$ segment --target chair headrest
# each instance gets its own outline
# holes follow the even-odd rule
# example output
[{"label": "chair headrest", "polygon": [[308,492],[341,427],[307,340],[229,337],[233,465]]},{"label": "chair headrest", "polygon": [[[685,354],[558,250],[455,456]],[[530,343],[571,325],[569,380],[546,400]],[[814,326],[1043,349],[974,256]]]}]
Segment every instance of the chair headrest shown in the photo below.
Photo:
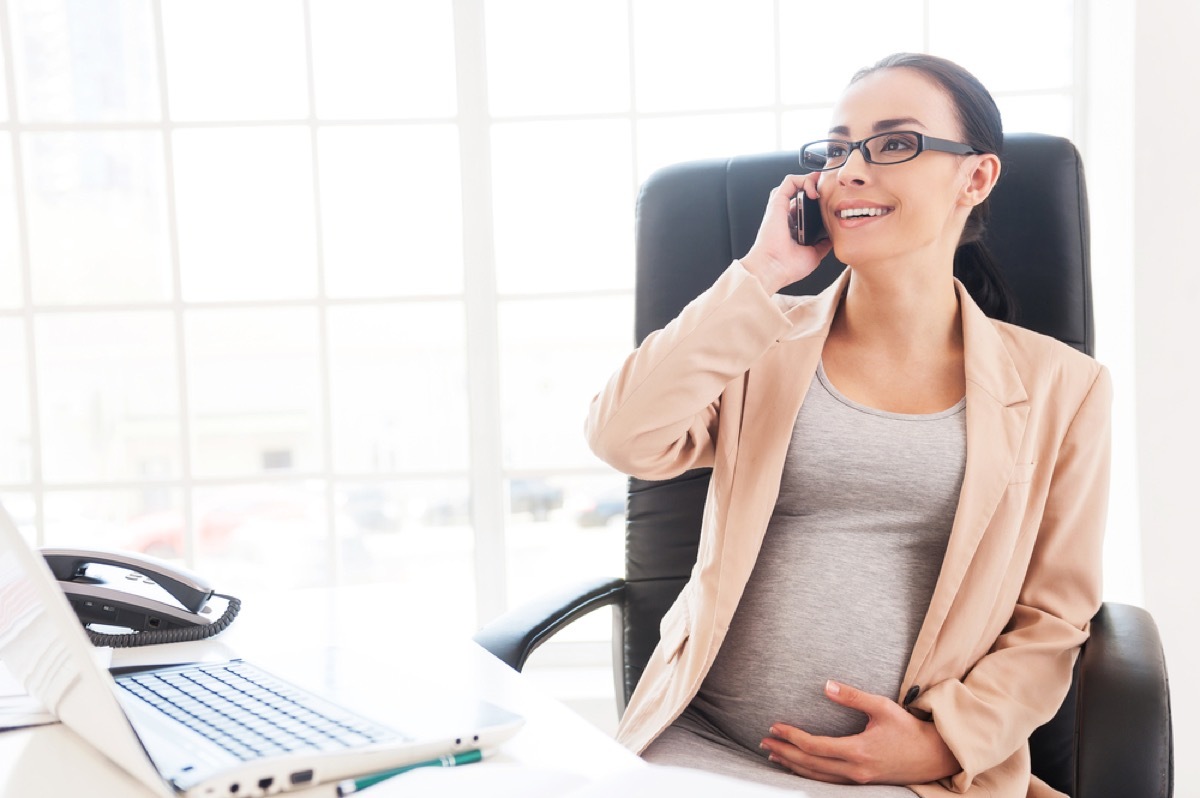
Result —
[{"label": "chair headrest", "polygon": [[[1088,207],[1082,159],[1073,144],[1062,137],[1022,133],[1006,135],[1001,177],[991,197],[991,217],[985,239],[1016,298],[1018,325],[1055,337],[1090,355],[1094,344],[1090,271]],[[668,323],[693,298],[711,285],[732,260],[747,253],[755,238],[770,190],[779,184],[786,174],[799,172],[797,152],[780,152],[682,163],[659,170],[644,183],[638,197],[636,220],[637,275],[635,329],[637,341]],[[814,294],[828,286],[844,267],[831,253],[814,274],[787,290],[792,293]]]}]

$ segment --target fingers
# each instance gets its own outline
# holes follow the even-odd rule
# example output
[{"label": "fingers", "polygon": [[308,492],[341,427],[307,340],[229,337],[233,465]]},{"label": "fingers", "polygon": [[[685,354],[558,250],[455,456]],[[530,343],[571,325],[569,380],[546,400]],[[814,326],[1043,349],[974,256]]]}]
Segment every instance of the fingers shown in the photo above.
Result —
[{"label": "fingers", "polygon": [[817,765],[788,760],[773,754],[768,758],[772,762],[785,768],[795,774],[810,780],[834,784],[852,784],[857,783],[851,779],[834,772],[830,772],[820,769]]},{"label": "fingers", "polygon": [[780,194],[790,199],[799,198],[802,191],[812,199],[816,199],[820,196],[817,190],[817,175],[813,174],[803,175],[796,175],[792,174],[786,176],[781,184],[775,190]]},{"label": "fingers", "polygon": [[743,267],[760,281],[766,291],[772,294],[812,273],[832,248],[832,241],[823,241],[811,246],[800,246],[797,242],[798,191],[804,191],[812,197],[815,193],[815,183],[810,175],[789,175],[772,190],[754,244],[740,260]]},{"label": "fingers", "polygon": [[830,680],[825,684],[825,691],[828,698],[836,703],[872,716],[884,711],[893,706],[895,702],[885,697],[865,692],[856,688]]},{"label": "fingers", "polygon": [[842,737],[817,736],[782,722],[773,724],[760,744],[773,761],[802,776],[823,781],[850,783],[914,784],[937,780],[961,770],[958,761],[933,724],[920,721],[908,713],[896,701],[831,680],[825,686],[826,696],[832,701],[867,715],[867,722],[863,732]]},{"label": "fingers", "polygon": [[853,753],[851,746],[852,737],[826,737],[813,735],[800,729],[784,724],[777,723],[771,727],[770,734],[774,737],[787,743],[808,755],[827,759],[844,760]]},{"label": "fingers", "polygon": [[804,777],[830,783],[856,783],[865,777],[856,761],[844,757],[838,746],[828,744],[842,742],[838,739],[813,736],[793,727],[777,724],[770,729],[774,737],[764,739],[759,746],[769,754],[769,759]]},{"label": "fingers", "polygon": [[812,199],[817,199],[820,195],[817,189],[817,176],[814,174],[797,176],[798,182],[798,190],[794,196],[799,196],[800,192],[804,192]]},{"label": "fingers", "polygon": [[[814,735],[784,723],[775,723],[769,730],[772,736],[763,740],[760,747],[769,752],[771,760],[807,778],[836,783],[863,783],[871,778],[867,756],[862,746],[862,736],[832,737]],[[895,703],[884,697],[872,694],[844,684],[830,680],[824,687],[828,698],[841,705],[865,713],[870,718],[886,713]]]}]

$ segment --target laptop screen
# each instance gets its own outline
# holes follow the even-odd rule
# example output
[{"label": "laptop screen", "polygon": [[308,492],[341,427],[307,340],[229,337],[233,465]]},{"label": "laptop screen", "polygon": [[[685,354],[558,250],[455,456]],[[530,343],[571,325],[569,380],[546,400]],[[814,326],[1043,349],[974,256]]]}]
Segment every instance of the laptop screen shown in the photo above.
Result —
[{"label": "laptop screen", "polygon": [[27,544],[5,509],[0,505],[0,658],[17,680],[59,720],[156,793],[165,796],[174,795],[153,766],[116,699],[110,675],[95,659],[95,652],[74,613],[42,557]]}]

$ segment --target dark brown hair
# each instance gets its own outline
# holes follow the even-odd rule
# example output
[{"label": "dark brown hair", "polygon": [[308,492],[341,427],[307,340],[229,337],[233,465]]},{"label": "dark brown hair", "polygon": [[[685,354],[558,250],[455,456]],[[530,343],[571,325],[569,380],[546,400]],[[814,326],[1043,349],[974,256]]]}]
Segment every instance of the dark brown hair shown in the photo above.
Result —
[{"label": "dark brown hair", "polygon": [[[960,66],[944,58],[919,53],[898,53],[885,57],[872,66],[857,71],[850,84],[883,69],[904,68],[916,70],[936,83],[951,99],[961,128],[964,142],[976,149],[1001,156],[1003,147],[1003,131],[1000,113],[991,94],[975,76]],[[985,200],[972,210],[964,226],[954,258],[954,275],[962,281],[974,300],[989,317],[1011,322],[1015,316],[1015,300],[996,262],[982,241],[990,211],[989,201]]]}]

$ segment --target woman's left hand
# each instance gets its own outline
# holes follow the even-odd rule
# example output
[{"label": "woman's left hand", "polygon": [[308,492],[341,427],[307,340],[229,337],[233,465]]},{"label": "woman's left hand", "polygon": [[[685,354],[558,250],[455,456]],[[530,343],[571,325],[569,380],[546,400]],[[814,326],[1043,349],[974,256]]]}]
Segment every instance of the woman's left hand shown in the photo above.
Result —
[{"label": "woman's left hand", "polygon": [[893,700],[831,681],[826,684],[826,695],[836,703],[867,714],[869,722],[862,733],[845,737],[819,737],[782,723],[775,723],[770,730],[771,737],[763,739],[762,748],[770,753],[770,759],[804,777],[822,782],[863,784],[870,783],[905,785],[928,783],[955,774],[962,769],[932,723],[919,720]]}]

